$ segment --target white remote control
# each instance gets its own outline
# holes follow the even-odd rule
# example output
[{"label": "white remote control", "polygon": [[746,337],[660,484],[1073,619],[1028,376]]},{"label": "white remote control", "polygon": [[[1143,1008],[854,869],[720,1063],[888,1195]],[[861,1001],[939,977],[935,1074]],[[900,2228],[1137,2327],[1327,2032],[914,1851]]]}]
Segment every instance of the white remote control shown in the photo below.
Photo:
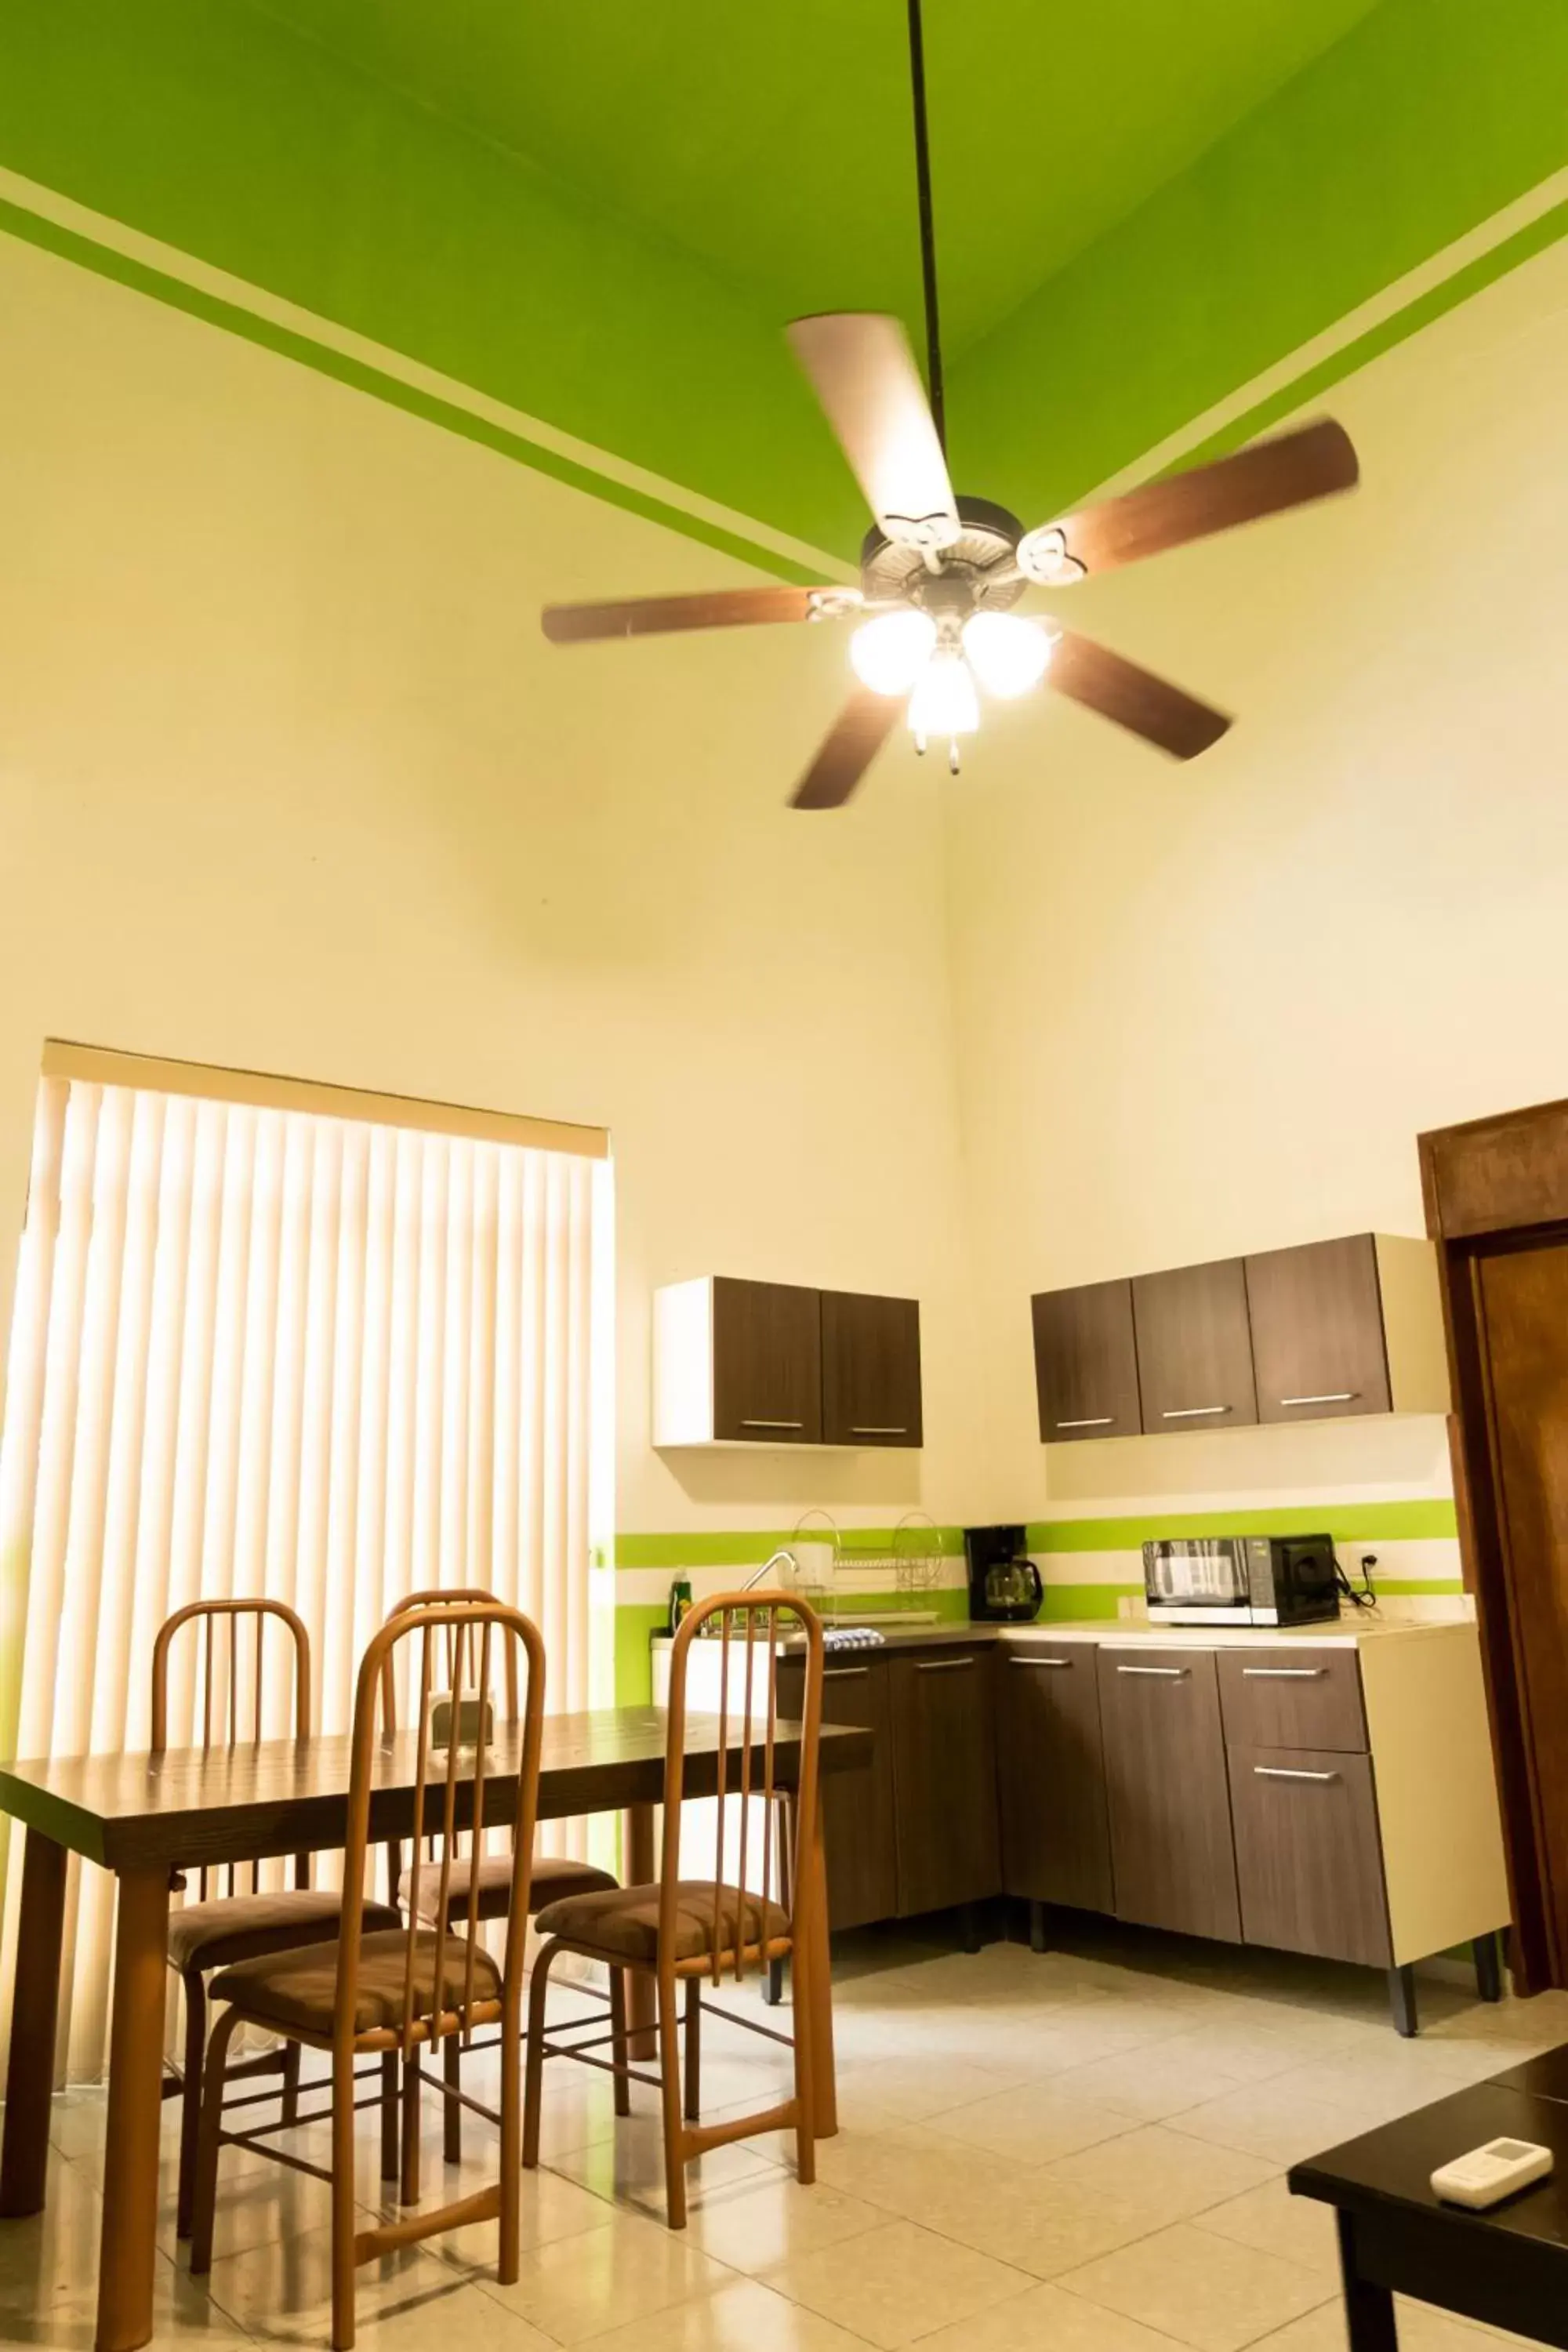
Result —
[{"label": "white remote control", "polygon": [[1488,2208],[1552,2173],[1554,2158],[1550,2147],[1502,2137],[1465,2154],[1433,2171],[1430,2187],[1441,2200],[1477,2210]]}]

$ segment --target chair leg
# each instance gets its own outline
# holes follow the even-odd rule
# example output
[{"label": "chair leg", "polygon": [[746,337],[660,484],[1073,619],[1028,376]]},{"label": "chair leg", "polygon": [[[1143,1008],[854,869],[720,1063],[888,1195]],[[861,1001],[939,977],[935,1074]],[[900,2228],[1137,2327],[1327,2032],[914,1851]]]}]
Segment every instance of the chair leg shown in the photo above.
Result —
[{"label": "chair leg", "polygon": [[400,2200],[405,2207],[418,2203],[421,2192],[421,2132],[422,2116],[419,2076],[420,2045],[416,2044],[403,2063],[402,2090],[402,2172]]},{"label": "chair leg", "polygon": [[629,2074],[630,2058],[627,2033],[626,1983],[626,1971],[612,1968],[609,1971],[609,1994],[612,2060],[616,2071],[614,2079],[614,2111],[617,2117],[629,2116],[632,2111]]},{"label": "chair leg", "polygon": [[203,2076],[206,2048],[205,1979],[198,1969],[182,1971],[186,2019],[177,2200],[176,2236],[184,2241],[191,2236],[196,2179],[197,2154],[203,2100]]},{"label": "chair leg", "polygon": [[797,2181],[805,2186],[815,2182],[816,2119],[814,2103],[814,2057],[811,2035],[814,1982],[809,1944],[798,1938],[799,1919],[796,1914],[797,1937],[790,1955],[793,1992],[794,2062]]},{"label": "chair leg", "polygon": [[397,2055],[394,2050],[383,2053],[381,2063],[381,2178],[384,2184],[396,2183],[400,2177],[399,2128],[399,2071]]},{"label": "chair leg", "polygon": [[[444,2109],[444,2158],[447,2164],[460,2164],[462,2152],[462,2108],[457,2096],[445,2096],[442,2103]],[[450,2093],[460,2089],[460,2033],[454,2032],[444,2038],[444,2078]]]},{"label": "chair leg", "polygon": [[687,2121],[696,2123],[700,2118],[700,2056],[701,2023],[700,1979],[694,1977],[687,1979],[685,2001],[685,2074],[683,2113]]},{"label": "chair leg", "polygon": [[536,2169],[539,2160],[542,2075],[549,1972],[560,1945],[552,1940],[543,1945],[536,1958],[531,1977],[526,2062],[526,2082],[521,2161],[524,2168]]},{"label": "chair leg", "polygon": [[511,2010],[510,2027],[504,2012],[500,2031],[500,2199],[498,2284],[511,2284],[518,2281],[521,2265],[521,2053],[518,2003]]},{"label": "chair leg", "polygon": [[227,2008],[218,2019],[206,2055],[198,2137],[191,2233],[191,2272],[199,2276],[211,2271],[223,2098],[229,2045],[239,2020],[237,2011]]},{"label": "chair leg", "polygon": [[300,2043],[286,2042],[282,2053],[283,2089],[281,2098],[281,2120],[289,2126],[298,2122],[302,2050]]},{"label": "chair leg", "polygon": [[354,2147],[355,2105],[354,2053],[352,2043],[333,2050],[331,2126],[331,2345],[334,2352],[352,2352],[355,2337],[355,2247],[356,2221]]},{"label": "chair leg", "polygon": [[672,2231],[684,2229],[688,2225],[677,1985],[672,1969],[660,1968],[658,1979],[658,2005],[668,2225]]}]

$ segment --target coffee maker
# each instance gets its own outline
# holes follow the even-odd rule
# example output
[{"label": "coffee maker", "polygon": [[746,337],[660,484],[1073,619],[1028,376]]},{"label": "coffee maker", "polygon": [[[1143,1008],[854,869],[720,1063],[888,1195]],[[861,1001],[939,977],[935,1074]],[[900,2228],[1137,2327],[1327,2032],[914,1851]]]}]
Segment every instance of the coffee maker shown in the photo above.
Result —
[{"label": "coffee maker", "polygon": [[967,1529],[964,1535],[969,1580],[971,1621],[1016,1622],[1033,1621],[1042,1605],[1043,1591],[1039,1571],[1026,1550],[1026,1528],[1020,1524]]}]

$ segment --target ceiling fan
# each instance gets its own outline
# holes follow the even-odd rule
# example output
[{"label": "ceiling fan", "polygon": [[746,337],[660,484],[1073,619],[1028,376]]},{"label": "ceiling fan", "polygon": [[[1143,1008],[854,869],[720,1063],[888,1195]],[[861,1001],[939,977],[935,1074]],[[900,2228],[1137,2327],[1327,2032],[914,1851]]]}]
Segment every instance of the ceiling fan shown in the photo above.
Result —
[{"label": "ceiling fan", "polygon": [[1360,468],[1348,435],[1331,419],[1254,445],[1217,462],[1155,481],[1028,530],[1001,505],[952,493],[947,468],[921,0],[907,0],[930,397],[899,320],[874,313],[833,313],[797,319],[786,331],[876,518],[861,547],[861,586],[772,586],[545,608],[542,631],[555,644],[754,624],[859,619],[847,648],[858,684],[791,799],[796,809],[837,808],[852,794],[904,706],[917,751],[943,738],[956,773],[959,738],[979,726],[978,686],[1002,698],[1022,694],[1043,681],[1178,759],[1192,759],[1218,740],[1232,723],[1227,716],[1077,631],[1012,610],[1032,584],[1053,590],[1173,547],[1352,488]]}]

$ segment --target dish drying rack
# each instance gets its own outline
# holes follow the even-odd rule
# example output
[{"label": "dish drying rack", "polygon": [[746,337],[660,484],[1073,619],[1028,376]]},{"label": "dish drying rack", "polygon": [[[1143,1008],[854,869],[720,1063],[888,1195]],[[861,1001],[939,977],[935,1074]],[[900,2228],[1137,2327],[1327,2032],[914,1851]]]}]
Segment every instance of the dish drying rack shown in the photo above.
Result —
[{"label": "dish drying rack", "polygon": [[876,1549],[847,1543],[836,1522],[825,1509],[803,1513],[785,1546],[796,1561],[794,1588],[828,1622],[840,1622],[841,1603],[851,1594],[858,1596],[853,1614],[858,1618],[897,1614],[906,1622],[935,1622],[936,1608],[921,1604],[941,1587],[944,1563],[939,1530],[926,1513],[907,1512],[894,1527],[889,1546]]}]

